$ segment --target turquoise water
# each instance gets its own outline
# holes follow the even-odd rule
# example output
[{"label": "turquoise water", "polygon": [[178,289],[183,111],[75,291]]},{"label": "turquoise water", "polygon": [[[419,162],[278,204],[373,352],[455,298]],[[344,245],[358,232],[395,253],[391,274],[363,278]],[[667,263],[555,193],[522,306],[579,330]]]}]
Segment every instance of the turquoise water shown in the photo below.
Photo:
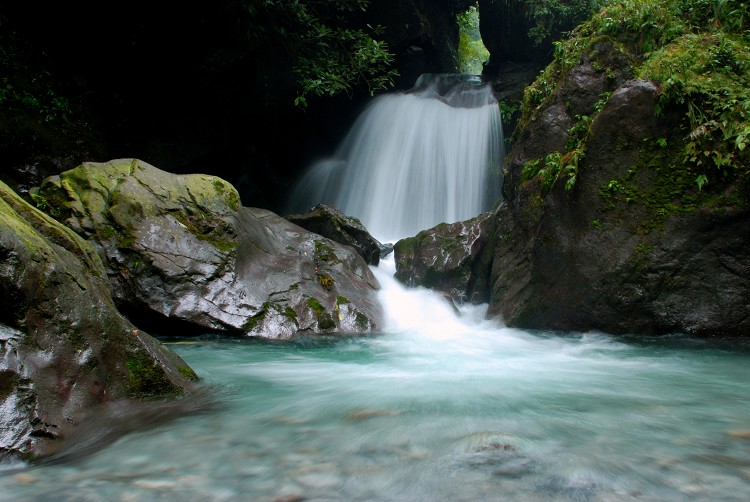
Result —
[{"label": "turquoise water", "polygon": [[[215,401],[173,420],[153,420],[147,428],[99,442],[96,448],[34,467],[7,467],[0,475],[0,499],[17,501],[140,501],[145,500],[184,501],[294,501],[745,501],[750,493],[750,352],[746,347],[674,336],[665,338],[612,337],[598,333],[542,333],[511,329],[483,319],[484,307],[465,308],[458,318],[440,298],[421,290],[405,290],[390,281],[387,260],[378,272],[383,287],[382,299],[389,316],[383,331],[373,336],[300,339],[285,343],[206,336],[200,339],[164,339],[197,371]],[[127,424],[104,420],[115,434]]]}]

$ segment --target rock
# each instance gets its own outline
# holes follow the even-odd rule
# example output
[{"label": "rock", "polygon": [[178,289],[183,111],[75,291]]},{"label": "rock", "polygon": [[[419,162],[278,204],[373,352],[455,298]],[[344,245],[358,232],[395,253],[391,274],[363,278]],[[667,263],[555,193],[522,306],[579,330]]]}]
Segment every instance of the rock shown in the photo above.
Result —
[{"label": "rock", "polygon": [[381,255],[382,244],[371,235],[358,219],[346,216],[335,208],[322,204],[318,204],[305,214],[294,214],[284,216],[287,220],[304,228],[341,244],[353,247],[358,254],[363,257],[366,263],[372,265],[378,265]]},{"label": "rock", "polygon": [[102,262],[94,249],[70,229],[29,205],[4,184],[0,183],[0,328],[0,457],[13,456],[32,458],[39,456],[69,428],[77,425],[86,413],[104,403],[125,399],[139,400],[183,396],[191,391],[196,374],[179,356],[127,321],[115,308]]},{"label": "rock", "polygon": [[393,252],[394,243],[381,243],[380,248],[380,259],[384,258]]},{"label": "rock", "polygon": [[[683,156],[684,135],[680,128],[681,115],[670,109],[655,117],[659,89],[653,82],[630,79],[616,88],[592,122],[585,144],[585,157],[579,162],[574,188],[566,190],[561,176],[547,194],[542,191],[538,177],[523,179],[523,162],[562,150],[550,127],[540,127],[531,120],[510,155],[505,180],[504,201],[498,215],[492,278],[492,297],[487,315],[502,318],[507,324],[522,328],[652,334],[683,333],[701,336],[746,336],[750,327],[750,208],[731,184],[708,194],[692,184],[686,191],[674,192],[680,167],[674,163]],[[559,116],[568,96],[561,87],[536,113],[537,117]],[[588,101],[578,95],[579,106]],[[667,146],[657,146],[660,137]]]},{"label": "rock", "polygon": [[395,278],[408,286],[423,286],[445,293],[448,298],[459,303],[470,302],[479,304],[489,300],[489,281],[492,247],[486,244],[491,241],[496,219],[492,213],[484,213],[468,221],[449,224],[440,224],[433,228],[420,232],[416,236],[400,240],[394,246],[396,269]]},{"label": "rock", "polygon": [[118,304],[137,323],[153,323],[153,329],[166,334],[210,331],[270,338],[288,338],[300,333],[366,333],[375,330],[381,315],[376,293],[379,285],[365,261],[351,249],[302,228],[269,211],[241,206],[236,190],[223,179],[205,175],[173,175],[136,159],[122,159],[104,163],[87,163],[44,181],[34,196],[52,214],[95,245],[104,262]]}]

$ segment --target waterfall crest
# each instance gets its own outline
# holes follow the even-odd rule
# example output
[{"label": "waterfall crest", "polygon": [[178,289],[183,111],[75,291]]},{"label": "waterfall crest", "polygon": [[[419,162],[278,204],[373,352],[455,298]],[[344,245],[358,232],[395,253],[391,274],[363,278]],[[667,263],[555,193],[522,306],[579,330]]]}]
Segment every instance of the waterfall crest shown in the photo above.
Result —
[{"label": "waterfall crest", "polygon": [[498,196],[502,181],[501,167],[504,156],[501,119],[498,106],[489,84],[485,84],[478,76],[457,74],[441,75],[426,74],[407,92],[385,94],[375,98],[356,121],[332,157],[310,166],[291,193],[289,212],[305,212],[318,203],[328,204],[361,221],[371,234],[382,242],[393,242],[444,222],[450,223],[471,218],[488,209]]}]

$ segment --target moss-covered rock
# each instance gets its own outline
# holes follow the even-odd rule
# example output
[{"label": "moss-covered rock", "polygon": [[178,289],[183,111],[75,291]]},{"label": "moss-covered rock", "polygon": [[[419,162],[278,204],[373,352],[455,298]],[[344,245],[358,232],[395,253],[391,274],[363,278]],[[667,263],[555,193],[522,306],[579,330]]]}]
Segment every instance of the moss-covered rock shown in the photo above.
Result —
[{"label": "moss-covered rock", "polygon": [[297,214],[285,215],[286,219],[310,231],[321,235],[342,244],[352,246],[365,260],[368,264],[377,265],[380,259],[382,244],[370,234],[358,219],[346,216],[335,208],[320,203],[304,214]]},{"label": "moss-covered rock", "polygon": [[[275,338],[288,338],[299,332],[339,331],[368,332],[376,326],[381,312],[376,298],[377,282],[364,260],[351,249],[297,226],[269,211],[241,206],[236,190],[222,179],[201,174],[175,175],[135,159],[120,159],[105,163],[87,163],[45,180],[33,196],[45,209],[94,244],[101,256],[112,284],[117,304],[138,324],[165,335],[212,331]],[[339,293],[352,299],[352,309],[370,320],[366,327],[341,321],[322,330],[318,326],[318,315],[309,308],[305,299],[316,296],[329,312],[333,311]]]},{"label": "moss-covered rock", "polygon": [[[735,42],[747,34],[730,33],[733,21],[714,18],[714,12],[680,11],[678,2],[622,2],[616,2],[576,30],[571,38],[559,44],[555,60],[526,92],[523,114],[506,165],[503,203],[499,215],[492,276],[493,292],[488,315],[501,317],[511,325],[530,328],[655,334],[679,332],[705,336],[746,336],[749,328],[750,273],[748,249],[750,229],[747,169],[741,131],[750,130],[741,95],[746,92],[750,60]],[[711,144],[710,160],[695,149]],[[717,97],[724,93],[727,102],[721,106]],[[726,124],[714,118],[724,112]],[[698,108],[706,114],[696,122]],[[713,25],[719,33],[705,33]],[[697,67],[701,76],[689,77]]]},{"label": "moss-covered rock", "polygon": [[430,229],[419,232],[416,236],[399,240],[394,246],[396,270],[395,278],[408,286],[422,286],[443,292],[456,302],[484,303],[489,300],[489,281],[492,253],[492,246],[486,245],[492,241],[495,225],[494,213],[485,213],[467,221],[448,224],[444,223]]},{"label": "moss-covered rock", "polygon": [[[87,412],[101,404],[121,399],[149,399],[181,396],[189,392],[196,375],[180,357],[122,317],[113,304],[110,287],[101,260],[93,248],[73,231],[29,205],[4,184],[0,183],[0,408],[4,411],[0,429],[0,457],[11,455],[32,458],[42,454],[49,445],[77,424]],[[148,368],[148,377],[144,379],[144,368]],[[136,369],[130,361],[139,361]]]}]

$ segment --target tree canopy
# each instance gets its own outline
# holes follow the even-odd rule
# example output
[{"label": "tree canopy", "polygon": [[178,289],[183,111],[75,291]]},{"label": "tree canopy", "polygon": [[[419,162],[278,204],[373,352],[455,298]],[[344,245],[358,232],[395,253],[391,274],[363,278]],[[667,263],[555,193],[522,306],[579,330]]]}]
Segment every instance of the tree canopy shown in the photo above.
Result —
[{"label": "tree canopy", "polygon": [[298,93],[295,104],[305,106],[310,95],[332,95],[342,93],[350,94],[357,90],[365,90],[371,94],[392,87],[397,73],[391,66],[395,58],[384,41],[379,39],[383,33],[383,27],[366,24],[358,28],[352,21],[358,14],[365,12],[370,0],[319,0],[303,2],[295,0],[245,0],[243,4],[247,17],[241,21],[248,40],[260,47],[271,44],[282,48],[291,59],[292,69],[297,81]]}]

